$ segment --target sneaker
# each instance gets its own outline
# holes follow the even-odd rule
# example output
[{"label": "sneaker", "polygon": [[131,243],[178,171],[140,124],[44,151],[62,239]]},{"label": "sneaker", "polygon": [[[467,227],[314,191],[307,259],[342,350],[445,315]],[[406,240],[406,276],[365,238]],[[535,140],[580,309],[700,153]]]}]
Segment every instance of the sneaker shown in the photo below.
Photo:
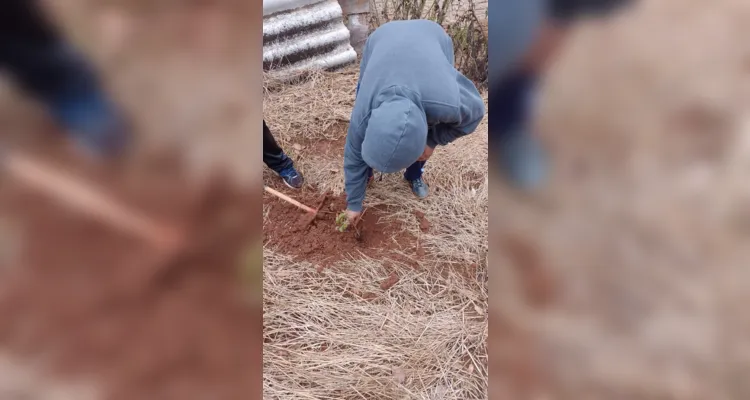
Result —
[{"label": "sneaker", "polygon": [[294,189],[298,189],[302,187],[304,180],[301,174],[299,174],[297,170],[292,166],[286,168],[279,172],[279,175],[287,186]]},{"label": "sneaker", "polygon": [[60,47],[40,55],[41,60],[56,68],[63,82],[57,85],[49,85],[35,89],[40,100],[45,103],[56,120],[67,133],[71,135],[75,145],[93,157],[104,159],[121,156],[131,144],[131,126],[119,108],[102,89],[94,72],[78,52],[65,46]]},{"label": "sneaker", "polygon": [[108,159],[111,160],[123,157],[130,145],[131,136],[131,129],[127,121],[113,116],[109,121],[101,121],[100,125],[69,124],[65,127],[71,132],[74,146],[79,150],[79,153],[90,158],[100,160]]},{"label": "sneaker", "polygon": [[427,197],[429,193],[429,186],[423,181],[424,180],[420,178],[409,182],[412,191],[418,198],[423,199]]}]

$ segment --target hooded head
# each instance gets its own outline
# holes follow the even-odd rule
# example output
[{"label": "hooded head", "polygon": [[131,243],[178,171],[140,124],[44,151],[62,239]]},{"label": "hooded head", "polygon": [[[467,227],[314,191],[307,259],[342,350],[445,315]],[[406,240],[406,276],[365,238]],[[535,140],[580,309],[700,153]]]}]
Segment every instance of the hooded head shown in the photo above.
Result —
[{"label": "hooded head", "polygon": [[428,128],[425,113],[422,108],[419,101],[414,101],[408,97],[395,95],[385,99],[380,105],[371,111],[361,150],[363,160],[374,170],[385,173],[394,173],[406,168],[415,162],[423,153],[426,145]]}]

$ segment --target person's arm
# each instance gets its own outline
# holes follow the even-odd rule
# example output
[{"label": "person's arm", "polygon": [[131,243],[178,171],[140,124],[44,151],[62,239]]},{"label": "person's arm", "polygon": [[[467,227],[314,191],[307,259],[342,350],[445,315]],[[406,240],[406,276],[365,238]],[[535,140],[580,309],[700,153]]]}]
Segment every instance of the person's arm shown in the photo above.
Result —
[{"label": "person's arm", "polygon": [[438,123],[430,130],[427,140],[427,145],[433,149],[438,145],[444,146],[451,143],[460,137],[473,133],[481,122],[485,115],[485,107],[484,102],[479,92],[474,84],[467,78],[459,73],[458,79],[459,91],[459,105],[456,114],[456,121],[452,123]]},{"label": "person's arm", "polygon": [[369,176],[369,167],[365,162],[361,156],[361,144],[360,136],[353,134],[354,131],[353,124],[351,124],[347,136],[344,153],[344,175],[345,191],[347,195],[347,210],[355,212],[361,212]]}]

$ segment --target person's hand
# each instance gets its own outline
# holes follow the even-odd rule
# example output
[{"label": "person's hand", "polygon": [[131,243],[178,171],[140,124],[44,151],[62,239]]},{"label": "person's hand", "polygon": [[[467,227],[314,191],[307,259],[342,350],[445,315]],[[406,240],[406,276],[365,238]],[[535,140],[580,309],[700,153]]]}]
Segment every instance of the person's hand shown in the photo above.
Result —
[{"label": "person's hand", "polygon": [[426,146],[424,151],[423,154],[416,160],[423,162],[428,160],[431,156],[435,149],[428,146]]},{"label": "person's hand", "polygon": [[337,230],[340,232],[344,232],[348,229],[350,225],[355,225],[358,220],[361,216],[362,212],[356,212],[348,209],[343,212],[339,214],[336,219]]},{"label": "person's hand", "polygon": [[346,213],[347,221],[348,225],[350,226],[355,224],[361,215],[361,212],[352,211],[347,209],[345,213]]}]

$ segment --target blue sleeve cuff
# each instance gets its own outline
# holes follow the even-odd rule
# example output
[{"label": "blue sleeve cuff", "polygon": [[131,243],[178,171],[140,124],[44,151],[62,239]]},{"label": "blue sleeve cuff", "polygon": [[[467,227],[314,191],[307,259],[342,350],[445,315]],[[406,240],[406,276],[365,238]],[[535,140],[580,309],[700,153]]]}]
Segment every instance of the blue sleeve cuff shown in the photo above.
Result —
[{"label": "blue sleeve cuff", "polygon": [[347,206],[347,210],[355,212],[361,212],[363,207],[362,203],[349,203]]}]

